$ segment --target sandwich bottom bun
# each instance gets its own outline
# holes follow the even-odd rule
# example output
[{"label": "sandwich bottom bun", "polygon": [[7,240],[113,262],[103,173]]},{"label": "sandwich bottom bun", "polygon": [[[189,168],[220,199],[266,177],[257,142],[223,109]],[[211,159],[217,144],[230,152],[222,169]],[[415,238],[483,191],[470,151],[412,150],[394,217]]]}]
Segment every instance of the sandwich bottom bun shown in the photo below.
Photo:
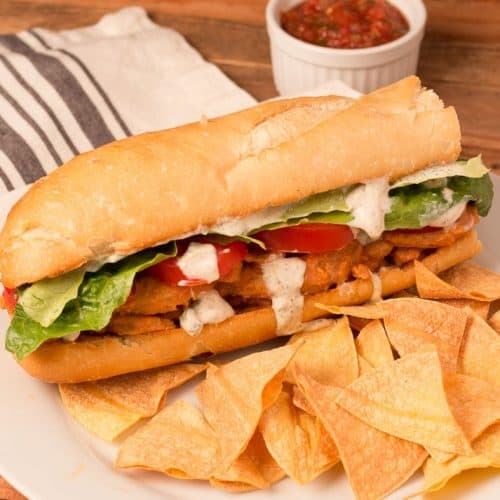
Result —
[{"label": "sandwich bottom bun", "polygon": [[[267,307],[236,315],[218,324],[206,325],[199,335],[191,336],[181,329],[173,329],[131,336],[87,335],[72,343],[61,341],[47,342],[36,351],[20,361],[21,366],[32,376],[51,383],[74,383],[95,380],[182,362],[203,354],[214,354],[232,351],[264,342],[276,337],[276,323],[272,308]],[[329,316],[327,312],[316,307],[317,303],[342,306],[359,304],[369,301],[375,293],[372,280],[357,279],[326,292],[304,297],[303,322]],[[440,273],[478,254],[482,250],[475,231],[470,231],[452,245],[440,248],[421,261],[432,273]],[[386,297],[415,285],[414,264],[410,263],[401,268],[389,267],[380,271],[381,295]]]}]

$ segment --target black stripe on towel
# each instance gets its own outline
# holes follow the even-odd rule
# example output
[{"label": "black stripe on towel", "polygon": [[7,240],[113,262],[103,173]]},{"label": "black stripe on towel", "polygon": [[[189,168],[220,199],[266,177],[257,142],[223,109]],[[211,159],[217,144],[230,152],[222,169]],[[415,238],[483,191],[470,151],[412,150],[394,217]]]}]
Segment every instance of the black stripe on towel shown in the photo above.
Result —
[{"label": "black stripe on towel", "polygon": [[94,76],[80,58],[79,58],[74,54],[65,49],[51,47],[42,37],[42,36],[33,29],[28,31],[35,38],[48,50],[55,50],[65,55],[73,60],[82,70],[105,102],[117,122],[120,126],[125,136],[130,136],[132,133],[126,124],[106,92]]},{"label": "black stripe on towel", "polygon": [[8,50],[25,56],[60,95],[72,113],[91,143],[95,147],[113,141],[114,138],[95,105],[86,93],[76,78],[67,68],[64,64],[55,57],[40,53],[33,49],[16,35],[0,35],[0,44],[4,45]]},{"label": "black stripe on towel", "polygon": [[0,178],[3,182],[7,190],[13,190],[14,188],[14,186],[6,174],[2,169],[2,165],[0,163]]},{"label": "black stripe on towel", "polygon": [[23,179],[25,183],[31,183],[35,181],[46,174],[39,160],[33,151],[24,139],[0,116],[0,142],[4,153],[13,163]]},{"label": "black stripe on towel", "polygon": [[55,166],[59,166],[63,163],[61,158],[55,149],[53,145],[46,134],[42,129],[33,119],[12,96],[8,93],[4,87],[0,83],[0,94],[16,111],[38,134],[40,138],[47,148],[55,162]]},{"label": "black stripe on towel", "polygon": [[76,155],[80,152],[73,142],[60,121],[47,103],[42,98],[38,92],[24,79],[5,56],[0,55],[0,59],[9,72],[17,81],[22,88],[28,92],[43,109],[47,113],[59,132],[73,154]]},{"label": "black stripe on towel", "polygon": [[4,64],[6,68],[16,80],[33,98],[44,110],[51,119],[55,126],[74,155],[76,155],[80,152],[75,145],[69,136],[64,127],[53,111],[34,88],[25,80],[4,55],[0,55],[0,61]]}]

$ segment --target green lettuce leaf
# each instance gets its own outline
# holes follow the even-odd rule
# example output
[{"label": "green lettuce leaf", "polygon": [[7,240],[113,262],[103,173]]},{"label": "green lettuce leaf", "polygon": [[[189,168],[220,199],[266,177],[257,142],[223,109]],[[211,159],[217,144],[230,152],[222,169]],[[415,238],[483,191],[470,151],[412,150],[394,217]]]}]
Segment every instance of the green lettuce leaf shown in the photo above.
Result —
[{"label": "green lettuce leaf", "polygon": [[306,217],[290,219],[266,225],[256,230],[255,233],[266,230],[271,230],[311,223],[340,224],[347,224],[353,219],[352,215],[348,212],[335,211],[330,213],[314,213]]},{"label": "green lettuce leaf", "polygon": [[438,217],[449,209],[454,204],[447,201],[442,194],[443,189],[428,189],[423,186],[415,185],[398,189],[394,194],[391,194],[391,211],[385,215],[385,229],[390,230],[406,228],[409,229],[416,229],[426,226],[430,222]]},{"label": "green lettuce leaf", "polygon": [[[448,178],[446,188],[431,188],[423,184],[411,185],[392,190],[390,194],[391,200],[391,210],[385,217],[385,230],[402,229],[416,229],[425,226],[454,206],[462,201],[475,201],[480,215],[486,216],[491,206],[493,195],[493,186],[490,177],[486,174],[479,178],[473,178],[458,176]],[[445,195],[447,188],[452,195]]]},{"label": "green lettuce leaf", "polygon": [[109,322],[114,310],[125,302],[130,294],[135,276],[139,272],[177,254],[175,243],[159,248],[146,250],[126,258],[115,264],[108,264],[95,273],[86,273],[82,283],[79,288],[77,297],[67,302],[61,314],[49,326],[45,327],[30,317],[24,309],[22,305],[18,303],[10,326],[7,332],[6,343],[7,350],[15,354],[17,359],[21,359],[34,351],[44,342],[50,339],[60,338],[72,333],[88,330],[98,331],[105,327]]},{"label": "green lettuce leaf", "polygon": [[24,289],[20,294],[19,303],[28,316],[45,327],[49,326],[62,312],[66,304],[71,300],[77,297],[79,288],[84,278],[85,268],[83,267],[64,274],[56,278],[50,278],[44,279]]},{"label": "green lettuce leaf", "polygon": [[340,211],[343,212],[350,212],[345,197],[344,189],[338,189],[312,195],[294,204],[283,213],[283,221],[305,217],[315,213],[328,213]]},{"label": "green lettuce leaf", "polygon": [[475,201],[479,215],[483,217],[487,215],[491,207],[493,199],[494,191],[493,183],[489,175],[485,175],[480,178],[471,178],[458,176],[450,178],[448,181],[448,187],[456,194],[453,196],[460,196],[461,198]]},{"label": "green lettuce leaf", "polygon": [[218,233],[206,233],[211,236],[211,240],[218,242],[222,244],[227,244],[233,241],[241,241],[248,244],[252,243],[255,244],[264,250],[266,249],[265,244],[261,241],[248,235],[230,236]]},{"label": "green lettuce leaf", "polygon": [[490,171],[483,163],[480,155],[468,160],[461,160],[444,165],[430,167],[410,175],[401,178],[395,183],[391,185],[391,189],[402,187],[415,184],[419,184],[437,179],[442,179],[457,176],[472,178],[481,178]]}]

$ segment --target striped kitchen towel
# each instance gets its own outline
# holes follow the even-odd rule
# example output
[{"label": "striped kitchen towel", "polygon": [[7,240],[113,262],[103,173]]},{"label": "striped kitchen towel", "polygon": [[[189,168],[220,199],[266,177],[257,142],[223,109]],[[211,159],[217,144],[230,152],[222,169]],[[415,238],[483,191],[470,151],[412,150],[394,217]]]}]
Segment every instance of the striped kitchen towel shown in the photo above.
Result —
[{"label": "striped kitchen towel", "polygon": [[103,17],[95,26],[59,32],[35,29],[16,34],[0,35],[0,193],[18,188],[34,181],[80,153],[117,139],[146,131],[165,128],[200,119],[202,115],[210,117],[253,105],[254,99],[228,79],[216,66],[208,63],[175,31],[155,25],[141,8],[131,7]]}]

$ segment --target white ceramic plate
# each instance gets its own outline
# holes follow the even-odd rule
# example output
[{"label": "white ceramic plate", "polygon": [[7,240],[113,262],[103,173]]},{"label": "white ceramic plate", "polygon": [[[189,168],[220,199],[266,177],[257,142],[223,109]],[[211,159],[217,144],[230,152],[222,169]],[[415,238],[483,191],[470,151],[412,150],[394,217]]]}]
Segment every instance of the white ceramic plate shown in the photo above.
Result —
[{"label": "white ceramic plate", "polygon": [[[179,499],[208,500],[235,496],[211,488],[204,482],[173,480],[159,473],[114,471],[112,464],[117,447],[92,436],[66,416],[60,401],[56,387],[42,383],[29,377],[16,364],[8,353],[0,348],[0,474],[32,500],[86,500],[90,499],[125,500]],[[269,490],[245,494],[246,500],[277,499],[311,499],[324,495],[338,499],[354,498],[340,464],[308,485],[300,487],[287,478]],[[500,476],[496,470],[468,472],[457,478],[441,492],[433,496],[434,499],[477,500],[497,499],[500,488]],[[500,219],[500,176],[495,178],[497,196],[495,204],[488,218],[480,223],[479,230],[485,249],[477,261],[500,272],[500,234],[497,230]],[[420,489],[422,476],[418,475],[390,497],[401,498]],[[191,399],[193,388],[200,379],[169,395],[169,403],[180,397]],[[5,214],[19,194],[13,193],[0,199],[0,214]],[[8,323],[8,316],[3,312],[0,316],[0,337],[2,344]],[[4,223],[0,216],[0,227]]]}]

